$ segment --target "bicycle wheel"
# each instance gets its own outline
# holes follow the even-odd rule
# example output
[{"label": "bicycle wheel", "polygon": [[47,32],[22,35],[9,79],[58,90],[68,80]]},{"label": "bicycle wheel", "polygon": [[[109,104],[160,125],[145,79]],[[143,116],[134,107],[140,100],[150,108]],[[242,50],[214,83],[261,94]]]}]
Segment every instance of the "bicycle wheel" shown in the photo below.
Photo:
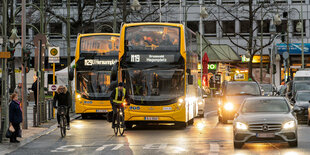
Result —
[{"label": "bicycle wheel", "polygon": [[[116,122],[117,120],[115,127],[114,128],[114,132],[117,137],[119,125],[119,110],[117,110],[117,119]],[[113,122],[112,121],[112,123],[113,123]]]},{"label": "bicycle wheel", "polygon": [[63,130],[64,136],[63,137],[67,136],[66,135],[66,127],[67,123],[66,125],[66,120],[64,116],[63,117]]},{"label": "bicycle wheel", "polygon": [[64,120],[63,116],[60,116],[60,128],[61,136],[64,137],[65,137],[65,127]]},{"label": "bicycle wheel", "polygon": [[120,119],[119,124],[119,133],[122,137],[123,136],[125,129],[125,125],[123,112],[122,111],[120,112],[119,121]]}]

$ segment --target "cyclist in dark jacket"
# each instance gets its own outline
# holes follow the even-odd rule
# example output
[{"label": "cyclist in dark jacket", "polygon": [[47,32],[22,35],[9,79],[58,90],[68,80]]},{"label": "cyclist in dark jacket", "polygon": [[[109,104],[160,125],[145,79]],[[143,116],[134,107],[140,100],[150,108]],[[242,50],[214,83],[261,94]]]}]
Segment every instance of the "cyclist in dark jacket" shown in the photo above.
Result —
[{"label": "cyclist in dark jacket", "polygon": [[[68,92],[66,87],[64,86],[59,86],[56,91],[55,95],[53,99],[53,104],[54,108],[56,108],[60,106],[66,106],[67,108],[66,116],[67,122],[67,129],[70,130],[70,123],[69,110],[71,107],[71,96],[69,92]],[[58,112],[57,113],[57,117],[58,125],[60,122],[60,116]],[[58,106],[56,105],[56,101],[58,101]]]},{"label": "cyclist in dark jacket", "polygon": [[[116,127],[115,126],[115,122],[117,115],[117,109],[118,107],[116,102],[123,102],[124,100],[129,101],[129,96],[128,95],[127,91],[124,87],[124,84],[123,83],[119,83],[117,88],[114,89],[110,97],[110,102],[112,106],[113,111],[112,124],[112,128]],[[128,103],[127,105],[129,105],[129,102]],[[116,95],[117,93],[117,97]],[[123,108],[122,109],[123,111]]]},{"label": "cyclist in dark jacket", "polygon": [[22,111],[20,106],[20,102],[18,100],[18,94],[14,93],[11,96],[12,101],[11,102],[9,106],[9,118],[10,126],[13,126],[14,130],[15,130],[10,138],[10,142],[13,143],[19,143],[19,142],[16,138],[18,135],[20,131],[20,122],[21,124],[23,120],[22,117]]}]

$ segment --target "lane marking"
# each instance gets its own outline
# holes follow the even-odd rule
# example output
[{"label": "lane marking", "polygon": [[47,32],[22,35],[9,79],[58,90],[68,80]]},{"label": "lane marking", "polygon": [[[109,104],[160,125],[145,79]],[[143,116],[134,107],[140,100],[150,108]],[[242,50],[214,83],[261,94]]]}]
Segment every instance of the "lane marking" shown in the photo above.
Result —
[{"label": "lane marking", "polygon": [[145,145],[144,145],[143,149],[146,149],[144,150],[149,149],[165,149],[167,146],[167,144],[147,144]]},{"label": "lane marking", "polygon": [[217,110],[215,110],[205,113],[206,119],[208,116],[209,115],[213,113],[217,112]]},{"label": "lane marking", "polygon": [[54,150],[49,151],[52,152],[71,152],[75,151],[75,147],[76,148],[82,147],[82,145],[65,145],[60,147],[59,147]]},{"label": "lane marking", "polygon": [[105,144],[107,145],[103,145],[95,150],[96,151],[102,151],[107,147],[117,145],[110,150],[117,150],[124,146],[124,144]]},{"label": "lane marking", "polygon": [[217,155],[218,154],[220,150],[219,147],[220,147],[218,143],[210,143],[210,151],[209,155]]}]

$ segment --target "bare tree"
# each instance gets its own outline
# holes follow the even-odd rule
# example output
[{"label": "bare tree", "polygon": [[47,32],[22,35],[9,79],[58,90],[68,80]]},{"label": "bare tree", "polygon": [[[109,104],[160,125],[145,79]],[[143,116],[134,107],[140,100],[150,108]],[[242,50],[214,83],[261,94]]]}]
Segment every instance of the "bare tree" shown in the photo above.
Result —
[{"label": "bare tree", "polygon": [[[252,70],[252,61],[254,56],[260,51],[272,44],[275,38],[271,35],[266,39],[265,35],[264,38],[265,42],[261,43],[260,38],[255,38],[255,32],[261,29],[261,23],[259,22],[255,24],[256,21],[261,19],[266,20],[266,17],[269,16],[267,19],[273,18],[273,16],[280,10],[285,9],[280,5],[276,3],[270,3],[270,1],[256,2],[259,4],[253,5],[253,0],[247,0],[249,1],[240,2],[234,5],[216,5],[219,10],[223,12],[224,16],[221,13],[217,14],[211,13],[218,22],[224,36],[228,38],[231,43],[235,46],[246,51],[250,58],[250,60],[248,63],[248,68],[249,78],[253,79]],[[223,21],[224,18],[234,21],[247,21],[248,25],[248,33],[234,32],[232,35],[225,32],[224,25],[219,21]],[[233,37],[235,38],[237,36],[242,39],[247,44],[245,45],[234,40]],[[264,32],[259,32],[262,33]]]}]

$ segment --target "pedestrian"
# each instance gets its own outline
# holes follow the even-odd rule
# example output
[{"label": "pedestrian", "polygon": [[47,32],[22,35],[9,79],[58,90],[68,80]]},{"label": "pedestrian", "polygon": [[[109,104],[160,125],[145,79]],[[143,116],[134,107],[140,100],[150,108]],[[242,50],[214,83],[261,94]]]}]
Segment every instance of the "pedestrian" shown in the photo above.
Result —
[{"label": "pedestrian", "polygon": [[16,138],[22,135],[18,135],[21,134],[20,127],[20,123],[22,123],[22,112],[21,108],[20,103],[18,100],[18,94],[14,93],[11,96],[11,100],[12,100],[9,106],[9,118],[10,126],[12,126],[13,127],[15,131],[13,132],[11,137],[10,138],[10,142],[13,143],[19,143],[19,142]]},{"label": "pedestrian", "polygon": [[[67,111],[66,112],[65,116],[67,120],[67,130],[70,130],[70,121],[69,110],[71,107],[71,96],[69,92],[68,92],[66,87],[61,85],[57,89],[55,95],[53,99],[53,104],[54,108],[60,107],[61,106],[65,106]],[[57,111],[57,116],[58,126],[59,128],[60,120],[60,115]],[[56,101],[58,101],[58,106],[56,105]]]},{"label": "pedestrian", "polygon": [[34,93],[35,106],[36,104],[37,106],[37,77],[36,76],[32,77],[34,78],[34,83],[32,85],[31,89]]},{"label": "pedestrian", "polygon": [[[110,102],[112,106],[113,111],[112,120],[112,128],[116,127],[115,126],[115,121],[117,116],[117,112],[118,104],[122,103],[126,100],[125,99],[128,101],[129,101],[129,97],[127,92],[125,88],[124,89],[124,85],[121,81],[118,85],[119,86],[115,88],[112,93],[110,97]],[[122,112],[124,113],[124,108],[122,108]]]}]

